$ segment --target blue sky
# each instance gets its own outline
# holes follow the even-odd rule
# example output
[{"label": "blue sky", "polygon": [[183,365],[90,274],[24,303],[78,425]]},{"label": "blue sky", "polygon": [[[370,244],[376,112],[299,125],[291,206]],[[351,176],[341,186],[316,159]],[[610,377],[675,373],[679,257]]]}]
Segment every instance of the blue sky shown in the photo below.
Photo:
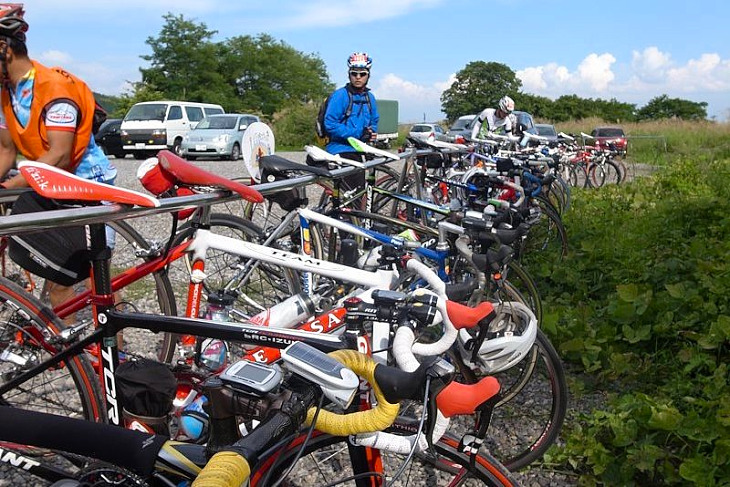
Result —
[{"label": "blue sky", "polygon": [[127,0],[123,2],[76,0],[26,0],[26,18],[29,22],[28,43],[31,57],[49,65],[60,65],[86,80],[95,92],[116,95],[128,89],[128,81],[140,81],[141,56],[152,53],[145,39],[159,35],[165,13],[181,14],[218,32],[215,41],[248,34],[267,33],[304,53],[316,53],[324,60],[332,81],[339,85],[346,83],[346,58],[352,51],[366,51],[375,59],[370,86],[378,98],[399,100],[401,122],[441,119],[439,95],[452,83],[454,75],[471,61],[501,62],[512,68],[523,82],[523,91],[552,98],[567,94],[623,101],[640,105],[661,94],[708,103],[708,114],[722,121],[730,118],[730,2],[717,0],[691,1],[669,0],[662,1],[618,0],[575,2],[564,0],[272,0],[266,2],[253,0]]}]

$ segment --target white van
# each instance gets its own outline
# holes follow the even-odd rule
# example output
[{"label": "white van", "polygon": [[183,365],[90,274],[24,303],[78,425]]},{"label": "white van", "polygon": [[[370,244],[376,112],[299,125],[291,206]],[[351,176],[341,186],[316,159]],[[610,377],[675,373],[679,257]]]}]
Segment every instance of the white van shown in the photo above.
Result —
[{"label": "white van", "polygon": [[131,107],[123,119],[120,130],[124,151],[132,152],[137,159],[142,159],[154,155],[158,150],[169,149],[179,154],[180,146],[184,136],[198,124],[205,116],[225,113],[220,105],[204,103],[177,101],[153,101],[138,103]]}]

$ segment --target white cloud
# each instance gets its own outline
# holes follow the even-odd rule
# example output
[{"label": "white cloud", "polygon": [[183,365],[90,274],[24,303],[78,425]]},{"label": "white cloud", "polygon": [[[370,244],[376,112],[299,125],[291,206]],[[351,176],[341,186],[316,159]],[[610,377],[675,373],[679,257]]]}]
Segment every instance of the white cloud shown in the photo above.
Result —
[{"label": "white cloud", "polygon": [[516,72],[517,77],[522,81],[524,90],[533,93],[554,96],[559,94],[570,93],[588,94],[592,96],[604,94],[615,77],[611,67],[616,61],[615,57],[610,53],[599,54],[591,53],[580,62],[575,71],[570,71],[566,66],[562,66],[555,63],[549,63],[543,66],[529,67]]},{"label": "white cloud", "polygon": [[587,84],[594,92],[599,93],[605,92],[608,86],[615,77],[611,69],[611,65],[616,62],[616,58],[612,55],[607,53],[599,55],[592,53],[585,58],[579,65],[577,71],[577,78],[572,78],[571,81],[577,82],[579,86]]},{"label": "white cloud", "polygon": [[127,91],[131,88],[129,81],[139,81],[139,73],[136,67],[128,67],[133,65],[116,58],[117,63],[106,63],[102,60],[95,62],[80,62],[68,53],[56,50],[49,50],[41,53],[37,59],[46,66],[60,66],[84,80],[93,91],[104,94],[117,95]]},{"label": "white cloud", "polygon": [[68,53],[56,50],[50,50],[40,53],[39,59],[43,64],[50,65],[66,65],[72,62],[72,56]]},{"label": "white cloud", "polygon": [[672,66],[671,56],[667,53],[663,53],[656,46],[651,46],[640,52],[635,50],[632,53],[632,59],[631,68],[633,73],[638,79],[649,82],[655,82],[660,81],[666,77],[667,70]]},{"label": "white cloud", "polygon": [[612,69],[617,60],[612,53],[597,54],[591,52],[573,69],[553,63],[527,67],[516,72],[517,77],[523,82],[523,91],[553,98],[569,94],[576,94],[583,97],[618,98],[622,101],[643,104],[653,97],[665,94],[674,97],[684,97],[697,101],[707,101],[712,105],[730,91],[730,60],[721,58],[718,53],[706,53],[688,61],[683,65],[678,65],[671,55],[652,45],[642,50],[633,50],[630,63],[625,64],[628,69],[619,79]]},{"label": "white cloud", "polygon": [[445,117],[441,110],[441,103],[440,98],[443,91],[449,87],[455,79],[455,74],[451,74],[447,80],[429,85],[421,85],[404,79],[394,74],[390,73],[382,77],[372,88],[375,95],[381,99],[393,99],[399,101],[399,117],[401,121],[420,121],[424,118],[428,121],[435,121]]},{"label": "white cloud", "polygon": [[716,92],[730,90],[730,60],[722,60],[718,54],[713,53],[711,54],[702,54],[699,59],[692,59],[686,65],[668,70],[667,75],[666,84],[676,89],[684,92],[705,91]]}]

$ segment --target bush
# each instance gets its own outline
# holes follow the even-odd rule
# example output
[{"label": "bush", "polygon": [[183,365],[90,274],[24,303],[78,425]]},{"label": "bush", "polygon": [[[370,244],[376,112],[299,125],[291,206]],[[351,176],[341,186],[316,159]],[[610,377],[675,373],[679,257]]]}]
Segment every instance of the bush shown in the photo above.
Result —
[{"label": "bush", "polygon": [[[611,391],[606,409],[583,414],[578,422],[566,427],[566,446],[553,452],[548,460],[564,463],[581,474],[583,483],[614,485],[716,485],[730,479],[730,387],[728,370],[730,335],[730,205],[730,160],[727,156],[728,125],[663,126],[673,152],[667,156],[666,166],[652,177],[640,179],[628,185],[576,192],[571,212],[565,216],[573,250],[542,284],[547,311],[544,325],[565,360],[580,365],[600,391]],[[589,380],[584,380],[577,388],[587,388]]]},{"label": "bush", "polygon": [[309,145],[315,143],[315,124],[317,117],[319,107],[311,102],[307,104],[298,104],[292,105],[274,115],[273,120],[272,127],[275,137],[277,150],[290,150],[301,151],[305,145]]}]

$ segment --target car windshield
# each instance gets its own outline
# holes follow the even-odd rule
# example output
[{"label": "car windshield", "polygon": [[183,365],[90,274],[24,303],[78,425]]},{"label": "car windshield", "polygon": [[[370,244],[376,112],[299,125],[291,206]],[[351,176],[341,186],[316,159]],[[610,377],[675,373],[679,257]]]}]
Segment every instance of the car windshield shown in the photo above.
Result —
[{"label": "car windshield", "polygon": [[236,128],[238,117],[213,117],[209,118],[205,118],[196,126],[196,130],[205,129],[232,129]]},{"label": "car windshield", "polygon": [[433,130],[431,126],[425,125],[416,125],[412,127],[411,132],[419,133],[422,132],[429,132]]},{"label": "car windshield", "polygon": [[468,128],[473,120],[473,118],[469,118],[471,119],[457,119],[451,127],[450,129],[453,130],[460,130]]},{"label": "car windshield", "polygon": [[553,136],[557,135],[555,130],[553,126],[545,125],[538,125],[536,126],[538,134],[538,135],[543,136]]},{"label": "car windshield", "polygon": [[595,130],[595,136],[602,137],[623,137],[624,133],[622,129],[618,128],[603,128]]},{"label": "car windshield", "polygon": [[126,115],[124,119],[126,121],[138,120],[142,121],[153,120],[164,121],[167,108],[167,104],[137,104],[132,107]]}]

